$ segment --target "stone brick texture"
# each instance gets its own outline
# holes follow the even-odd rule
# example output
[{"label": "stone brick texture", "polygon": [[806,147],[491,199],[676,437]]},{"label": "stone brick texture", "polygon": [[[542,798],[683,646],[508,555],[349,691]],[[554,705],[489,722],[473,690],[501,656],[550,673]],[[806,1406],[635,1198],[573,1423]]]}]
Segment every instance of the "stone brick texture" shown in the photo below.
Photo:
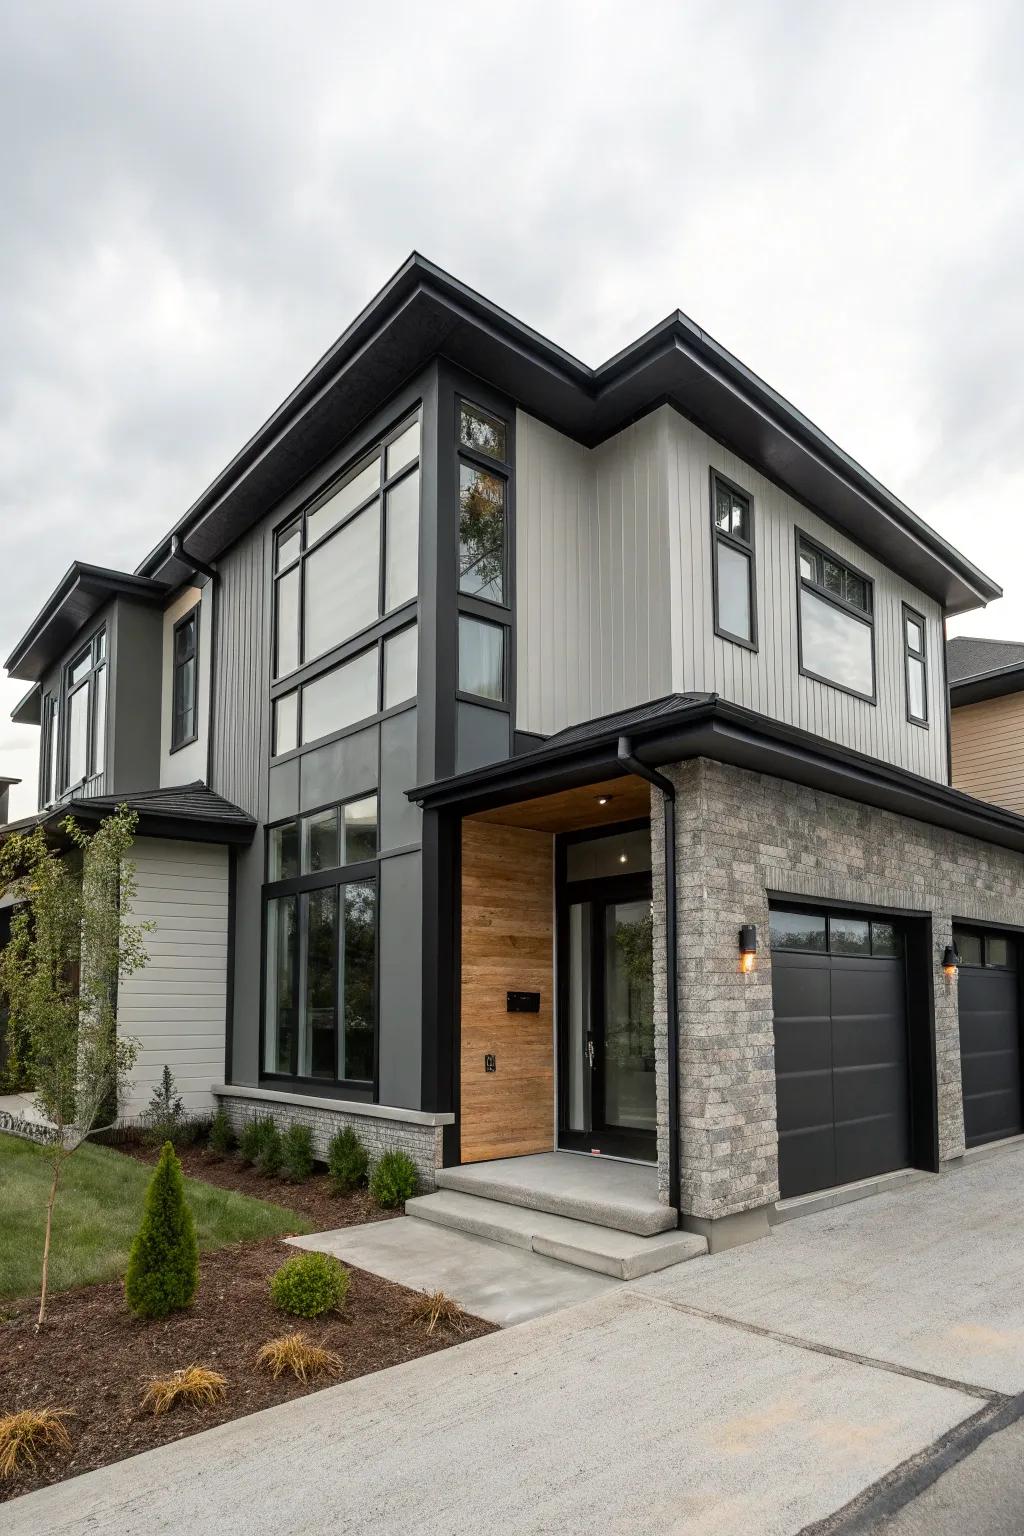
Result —
[{"label": "stone brick texture", "polygon": [[[769,943],[769,893],[932,914],[932,929],[940,1160],[962,1156],[964,1143],[956,981],[945,978],[940,961],[956,918],[1024,926],[1024,855],[882,810],[724,764],[701,759],[663,769],[677,787],[679,1050],[681,1206],[684,1213],[709,1220],[770,1204],[778,1198],[778,1175],[771,962]],[[667,1200],[668,1160],[663,831],[662,795],[652,788],[655,1019],[660,1195]],[[757,969],[745,976],[738,969],[738,929],[747,922],[758,925]]]},{"label": "stone brick texture", "polygon": [[230,1095],[218,1095],[218,1105],[225,1110],[233,1127],[238,1131],[252,1118],[270,1116],[282,1132],[298,1122],[311,1129],[315,1159],[326,1161],[328,1144],[333,1136],[346,1126],[351,1126],[366,1147],[372,1167],[386,1151],[404,1151],[417,1167],[421,1193],[435,1190],[435,1172],[442,1164],[442,1128],[415,1124],[400,1120],[360,1114],[356,1111],[326,1109],[316,1106],[281,1104],[255,1097],[251,1099]]}]

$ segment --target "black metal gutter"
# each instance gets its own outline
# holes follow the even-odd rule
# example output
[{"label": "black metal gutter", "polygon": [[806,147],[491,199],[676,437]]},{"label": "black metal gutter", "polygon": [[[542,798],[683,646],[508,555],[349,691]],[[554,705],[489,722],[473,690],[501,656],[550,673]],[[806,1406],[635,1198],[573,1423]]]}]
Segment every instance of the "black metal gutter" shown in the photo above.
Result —
[{"label": "black metal gutter", "polygon": [[623,736],[619,739],[617,757],[625,770],[642,778],[660,791],[663,798],[664,833],[666,967],[666,1017],[669,1154],[669,1203],[679,1218],[680,1200],[679,1054],[678,1043],[678,928],[676,850],[675,787],[667,776],[649,767],[633,755],[631,738]]}]

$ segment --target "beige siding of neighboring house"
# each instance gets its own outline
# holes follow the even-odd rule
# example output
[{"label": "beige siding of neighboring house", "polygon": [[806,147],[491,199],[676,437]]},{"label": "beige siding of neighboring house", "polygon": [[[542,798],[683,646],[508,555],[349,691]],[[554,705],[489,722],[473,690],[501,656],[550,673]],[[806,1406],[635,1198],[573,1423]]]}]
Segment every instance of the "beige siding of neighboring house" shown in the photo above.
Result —
[{"label": "beige siding of neighboring house", "polygon": [[953,776],[954,786],[967,793],[993,802],[1024,816],[1024,693],[1016,693],[956,708],[951,713]]}]

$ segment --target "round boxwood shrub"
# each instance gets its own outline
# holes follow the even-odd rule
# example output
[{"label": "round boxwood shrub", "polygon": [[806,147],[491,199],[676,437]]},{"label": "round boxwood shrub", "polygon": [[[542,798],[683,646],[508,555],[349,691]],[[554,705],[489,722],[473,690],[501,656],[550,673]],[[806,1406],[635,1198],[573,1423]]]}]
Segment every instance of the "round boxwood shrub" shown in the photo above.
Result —
[{"label": "round boxwood shrub", "polygon": [[270,1282],[272,1300],[280,1310],[305,1318],[314,1318],[330,1311],[341,1311],[350,1286],[350,1273],[339,1260],[325,1253],[310,1250],[288,1260],[276,1271]]},{"label": "round boxwood shrub", "polygon": [[174,1311],[187,1308],[193,1300],[199,1281],[198,1248],[192,1215],[187,1202],[181,1165],[169,1140],[164,1145],[147,1190],[142,1222],[131,1249],[125,1280],[125,1297],[130,1310],[142,1318],[162,1318]]},{"label": "round boxwood shrub", "polygon": [[396,1207],[415,1194],[418,1182],[417,1170],[408,1155],[400,1151],[390,1151],[383,1154],[375,1166],[370,1179],[370,1193],[380,1206],[387,1209]]},{"label": "round boxwood shrub", "polygon": [[289,1127],[281,1139],[281,1174],[289,1182],[298,1183],[308,1179],[313,1170],[313,1155],[312,1134],[310,1129],[306,1124],[296,1123]]},{"label": "round boxwood shrub", "polygon": [[366,1181],[368,1169],[368,1153],[353,1128],[348,1125],[333,1136],[328,1147],[328,1166],[334,1193],[345,1193],[358,1187]]}]

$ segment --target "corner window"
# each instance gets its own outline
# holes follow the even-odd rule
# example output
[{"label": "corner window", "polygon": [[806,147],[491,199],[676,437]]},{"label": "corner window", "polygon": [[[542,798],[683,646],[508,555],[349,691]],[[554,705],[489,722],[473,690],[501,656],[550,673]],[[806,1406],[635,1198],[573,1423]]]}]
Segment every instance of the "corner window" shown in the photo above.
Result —
[{"label": "corner window", "polygon": [[459,691],[496,702],[503,702],[505,695],[504,671],[505,631],[504,626],[477,619],[462,613],[459,617],[459,650],[458,679]]},{"label": "corner window", "polygon": [[926,629],[926,621],[922,615],[904,604],[902,609],[904,634],[906,698],[908,721],[923,725],[928,724]]},{"label": "corner window", "polygon": [[377,798],[372,795],[321,810],[268,829],[263,1070],[267,1075],[369,1086],[373,1079],[376,1030],[376,951],[377,897],[376,871],[366,869],[377,853]]},{"label": "corner window", "polygon": [[105,632],[101,630],[65,669],[65,722],[63,787],[66,791],[103,772],[105,751],[106,717],[106,653]]},{"label": "corner window", "polygon": [[875,703],[873,604],[873,582],[802,535],[798,547],[799,644],[801,673],[818,681],[825,682]]},{"label": "corner window", "polygon": [[198,733],[198,641],[199,609],[198,605],[174,624],[172,643],[172,713],[171,748],[172,752],[196,740]]},{"label": "corner window", "polygon": [[401,424],[379,442],[374,450],[276,534],[274,556],[275,617],[274,632],[274,677],[281,678],[328,653],[417,596],[418,572],[420,481],[419,469],[420,423],[418,418]]},{"label": "corner window", "polygon": [[713,539],[714,620],[716,635],[755,650],[757,644],[754,563],[753,505],[750,497],[713,470],[711,476]]}]

